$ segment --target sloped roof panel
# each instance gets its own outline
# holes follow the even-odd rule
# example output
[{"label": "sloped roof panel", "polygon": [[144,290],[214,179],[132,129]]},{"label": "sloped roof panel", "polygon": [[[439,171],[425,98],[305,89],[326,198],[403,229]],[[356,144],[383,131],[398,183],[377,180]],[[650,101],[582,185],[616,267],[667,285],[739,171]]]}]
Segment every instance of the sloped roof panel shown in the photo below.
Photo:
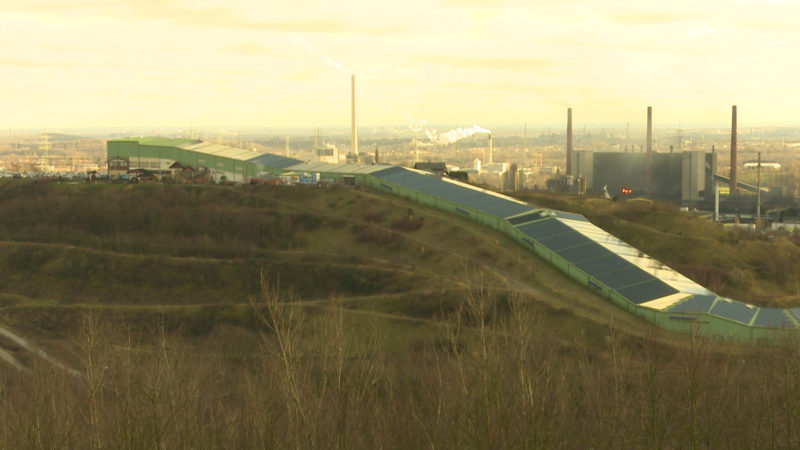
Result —
[{"label": "sloped roof panel", "polygon": [[246,160],[262,155],[255,151],[251,150],[235,148],[229,148],[221,149],[212,153],[216,156],[221,157],[243,161],[248,161]]},{"label": "sloped roof panel", "polygon": [[733,300],[725,299],[724,300],[718,301],[711,310],[710,313],[728,319],[748,324],[756,313],[758,309]]},{"label": "sloped roof panel", "polygon": [[611,252],[619,256],[681,292],[698,295],[712,295],[712,292],[692,280],[644,253],[640,250],[626,243],[588,221],[581,221],[570,219],[559,219],[588,237]]},{"label": "sloped roof panel", "polygon": [[593,242],[588,242],[581,245],[560,250],[556,252],[563,258],[572,263],[577,263],[611,255],[612,253],[603,247]]},{"label": "sloped roof panel", "polygon": [[753,323],[754,326],[762,327],[785,328],[795,328],[794,324],[786,315],[784,310],[772,308],[761,308]]},{"label": "sloped roof panel", "polygon": [[507,219],[511,225],[518,225],[537,220],[549,217],[549,214],[545,211],[537,211],[535,212],[518,216]]},{"label": "sloped roof panel", "polygon": [[586,222],[590,222],[583,215],[561,211],[555,210],[557,217],[562,218],[569,219]]},{"label": "sloped roof panel", "polygon": [[585,244],[591,242],[591,240],[580,233],[576,231],[570,231],[565,233],[561,233],[549,236],[540,240],[540,243],[551,250],[556,251]]},{"label": "sloped roof panel", "polygon": [[186,139],[171,138],[157,137],[144,137],[140,138],[116,139],[114,141],[135,141],[142,145],[149,146],[176,147],[197,142],[192,140]]},{"label": "sloped roof panel", "polygon": [[503,218],[513,216],[533,209],[530,205],[493,192],[448,179],[444,179],[416,170],[395,166],[375,172],[372,175],[385,181],[398,184],[402,186],[492,215]]},{"label": "sloped roof panel", "polygon": [[368,174],[382,170],[392,166],[384,165],[371,165],[349,164],[334,164],[316,161],[314,162],[306,162],[284,168],[288,170],[299,172],[336,173],[347,174]]},{"label": "sloped roof panel", "polygon": [[527,235],[535,239],[540,240],[552,235],[570,232],[573,232],[573,230],[559,221],[554,219],[546,219],[518,226],[518,229]]},{"label": "sloped roof panel", "polygon": [[175,146],[180,149],[234,160],[259,164],[272,168],[278,169],[282,169],[302,162],[303,161],[278,155],[266,153],[262,153],[249,149],[233,147],[221,144],[206,142],[189,141]]},{"label": "sloped roof panel", "polygon": [[605,273],[623,269],[627,267],[633,267],[631,264],[618,256],[610,252],[605,256],[577,263],[576,264],[577,267],[590,275],[596,277]]},{"label": "sloped roof panel", "polygon": [[284,169],[302,163],[303,161],[283,156],[266,153],[247,159],[247,162],[258,164],[271,168],[278,169]]},{"label": "sloped roof panel", "polygon": [[650,281],[617,290],[618,293],[636,304],[640,304],[649,301],[677,293],[678,291],[660,280],[654,278]]},{"label": "sloped roof panel", "polygon": [[615,290],[653,280],[655,280],[655,277],[634,266],[631,266],[617,271],[607,273],[596,277],[600,281]]}]

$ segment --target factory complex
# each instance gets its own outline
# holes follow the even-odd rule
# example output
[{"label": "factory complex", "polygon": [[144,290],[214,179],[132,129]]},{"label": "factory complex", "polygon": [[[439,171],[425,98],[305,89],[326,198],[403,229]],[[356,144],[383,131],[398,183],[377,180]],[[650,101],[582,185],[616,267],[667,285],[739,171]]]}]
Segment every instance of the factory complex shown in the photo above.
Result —
[{"label": "factory complex", "polygon": [[[560,270],[579,283],[607,298],[625,310],[667,330],[752,342],[788,337],[800,331],[800,308],[782,309],[757,307],[719,296],[594,225],[581,215],[542,208],[500,194],[428,172],[399,166],[305,162],[287,157],[186,139],[132,138],[107,141],[109,177],[122,178],[138,173],[150,177],[167,177],[189,183],[196,182],[268,183],[274,180],[303,183],[354,185],[403,197],[474,221],[504,233]],[[696,176],[696,184],[688,187],[695,194],[707,190],[703,157],[690,156],[688,161],[682,157],[679,167],[688,167]],[[572,164],[580,165],[581,155]]]}]

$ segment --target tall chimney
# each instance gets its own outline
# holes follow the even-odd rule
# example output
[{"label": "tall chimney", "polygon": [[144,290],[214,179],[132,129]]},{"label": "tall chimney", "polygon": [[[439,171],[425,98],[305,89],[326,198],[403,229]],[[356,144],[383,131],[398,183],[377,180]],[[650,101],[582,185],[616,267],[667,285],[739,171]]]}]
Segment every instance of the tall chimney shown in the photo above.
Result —
[{"label": "tall chimney", "polygon": [[377,164],[375,165],[380,164],[379,159],[379,151],[377,143],[375,146],[375,154],[374,163]]},{"label": "tall chimney", "polygon": [[733,104],[732,109],[731,141],[730,171],[730,195],[734,196],[738,195],[737,174],[737,106]]},{"label": "tall chimney", "polygon": [[355,91],[355,75],[351,73],[351,126],[352,152],[358,160],[358,142],[356,122],[356,114]]},{"label": "tall chimney", "polygon": [[489,164],[493,163],[493,142],[492,133],[489,133],[488,145],[489,147],[488,158],[488,162]]},{"label": "tall chimney", "polygon": [[653,141],[652,130],[652,106],[648,106],[647,111],[647,145],[646,168],[646,184],[648,191],[652,191],[652,145]]},{"label": "tall chimney", "polygon": [[567,133],[566,166],[566,174],[569,175],[571,174],[571,162],[573,146],[572,120],[572,109],[568,107],[567,128]]}]

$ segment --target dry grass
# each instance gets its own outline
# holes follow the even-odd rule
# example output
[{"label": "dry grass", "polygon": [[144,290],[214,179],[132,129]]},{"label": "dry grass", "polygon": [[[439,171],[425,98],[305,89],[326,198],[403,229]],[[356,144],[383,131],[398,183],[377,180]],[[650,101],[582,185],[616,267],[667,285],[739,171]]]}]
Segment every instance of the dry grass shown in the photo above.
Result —
[{"label": "dry grass", "polygon": [[[0,209],[5,214],[0,221],[3,239],[36,241],[5,251],[36,274],[30,282],[10,266],[0,279],[9,293],[0,297],[1,318],[83,374],[78,378],[34,356],[21,359],[28,371],[0,365],[0,448],[593,448],[792,447],[800,438],[800,347],[792,343],[770,349],[725,345],[691,336],[674,336],[656,330],[573,283],[504,237],[424,208],[403,201],[350,190],[231,189],[152,186],[132,189],[116,186],[0,186]],[[133,278],[117,286],[121,293],[137,282],[152,289],[151,303],[101,300],[69,305],[51,292],[69,285],[74,290],[100,280],[94,251],[102,253],[105,266],[123,273],[137,267],[150,276],[176,277],[177,283],[151,283]],[[354,273],[345,289],[317,297],[309,278],[257,264],[260,258],[294,262],[312,256],[320,263],[303,266],[323,282],[338,273],[321,269],[338,264]],[[205,298],[193,305],[170,300],[202,293],[204,280],[190,281],[192,274],[223,281],[219,267],[235,260],[256,261],[247,273],[234,264],[229,288],[240,298]],[[650,233],[667,233],[647,224],[640,211],[622,211],[608,220],[637,221]],[[152,213],[124,221],[130,210],[117,206],[120,199]],[[202,223],[171,232],[172,216]],[[715,272],[705,271],[705,276],[731,282]],[[71,269],[52,262],[82,262]],[[359,233],[366,229],[369,239],[359,243]],[[384,246],[381,235],[394,236]],[[165,233],[146,234],[150,227]],[[726,234],[723,240],[745,239]],[[254,221],[253,210],[265,217]]]},{"label": "dry grass", "polygon": [[[36,359],[27,373],[4,369],[0,376],[0,445],[4,448],[227,448],[277,447],[310,448],[705,447],[784,447],[796,444],[800,391],[800,353],[795,345],[767,351],[745,348],[722,353],[713,342],[687,336],[679,347],[662,344],[657,337],[634,338],[607,324],[598,351],[560,335],[557,325],[542,319],[539,302],[517,293],[502,301],[480,282],[469,288],[459,309],[442,320],[415,348],[401,355],[386,355],[383,322],[376,317],[362,327],[350,327],[351,313],[339,305],[321,313],[310,310],[265,279],[262,284],[263,294],[252,306],[259,312],[261,345],[245,360],[235,359],[212,340],[200,345],[171,336],[162,329],[154,338],[139,342],[101,314],[86,314],[71,348],[83,377],[77,378]],[[237,333],[231,328],[222,337]]]}]

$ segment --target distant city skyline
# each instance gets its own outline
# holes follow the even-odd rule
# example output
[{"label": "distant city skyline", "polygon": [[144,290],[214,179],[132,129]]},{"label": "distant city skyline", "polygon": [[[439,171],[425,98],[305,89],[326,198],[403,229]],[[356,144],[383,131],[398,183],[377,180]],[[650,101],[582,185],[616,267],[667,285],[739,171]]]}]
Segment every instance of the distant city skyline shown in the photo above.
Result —
[{"label": "distant city skyline", "polygon": [[0,97],[0,127],[19,129],[180,127],[303,128],[347,128],[350,118],[350,73],[355,73],[359,127],[395,126],[422,121],[433,124],[558,126],[566,121],[566,108],[571,106],[576,127],[631,124],[631,130],[644,128],[646,106],[652,106],[656,128],[724,127],[730,120],[730,105],[738,105],[739,127],[800,126],[797,47],[800,43],[800,0],[748,0],[644,3],[630,0],[592,1],[459,0],[387,2],[331,2],[303,0],[276,4],[249,0],[218,1],[146,0],[35,0],[0,3]]},{"label": "distant city skyline", "polygon": [[[43,134],[94,137],[137,137],[155,136],[196,138],[208,141],[238,139],[254,139],[272,136],[311,137],[319,130],[322,137],[350,141],[351,128],[342,126],[315,127],[291,126],[279,127],[210,125],[198,127],[162,126],[153,124],[138,126],[96,126],[32,127],[6,128],[0,135],[0,140],[17,137]],[[635,124],[604,124],[579,123],[574,126],[573,135],[580,139],[584,134],[600,138],[602,132],[610,138],[623,139],[627,135],[630,140],[643,143],[646,135],[646,126],[644,122]],[[490,124],[489,128],[497,137],[526,136],[530,139],[551,136],[566,136],[566,120],[562,123],[542,124],[511,124]],[[694,125],[676,124],[662,124],[653,128],[655,139],[672,138],[681,133],[688,138],[693,136],[726,137],[730,135],[730,123]],[[784,138],[788,143],[800,142],[800,126],[765,126],[739,127],[740,139],[767,136],[773,138]],[[401,123],[384,125],[359,125],[359,141],[370,141],[391,136],[412,139],[414,133]],[[466,124],[430,124],[426,129],[442,134]],[[417,133],[420,144],[434,142],[422,133]],[[476,139],[482,139],[479,134]]]}]

